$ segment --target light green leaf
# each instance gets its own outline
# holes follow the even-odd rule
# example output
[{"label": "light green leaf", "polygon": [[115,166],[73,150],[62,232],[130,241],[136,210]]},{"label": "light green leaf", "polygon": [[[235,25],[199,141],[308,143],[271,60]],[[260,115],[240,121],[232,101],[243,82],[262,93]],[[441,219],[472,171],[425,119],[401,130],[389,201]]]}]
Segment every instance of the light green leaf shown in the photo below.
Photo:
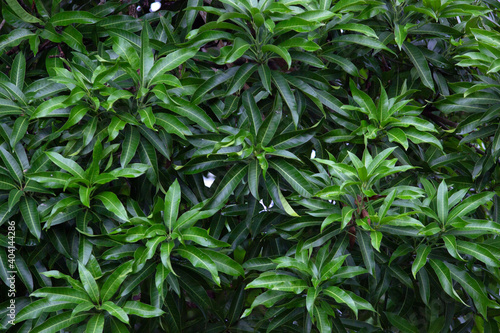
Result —
[{"label": "light green leaf", "polygon": [[154,64],[150,70],[147,77],[147,81],[151,85],[157,77],[163,74],[168,71],[172,70],[178,67],[188,60],[196,55],[198,48],[183,48],[169,54],[166,56],[156,60]]},{"label": "light green leaf", "polygon": [[78,265],[79,274],[84,288],[90,297],[94,302],[96,304],[98,304],[99,300],[99,290],[96,282],[94,278],[87,268],[79,262]]},{"label": "light green leaf", "polygon": [[245,175],[246,175],[248,166],[241,164],[236,164],[228,171],[218,186],[212,198],[209,202],[206,207],[208,209],[215,209],[223,205],[233,192],[240,183]]},{"label": "light green leaf", "polygon": [[412,268],[412,273],[415,279],[416,279],[416,275],[421,268],[426,264],[428,255],[431,251],[431,247],[427,245],[422,244],[418,248],[417,247],[415,260],[413,261]]},{"label": "light green leaf", "polygon": [[100,200],[108,210],[112,212],[123,221],[128,221],[128,216],[124,206],[123,205],[115,194],[111,192],[106,191],[98,194],[94,198]]},{"label": "light green leaf", "polygon": [[67,311],[58,315],[53,316],[38,326],[37,326],[30,331],[30,333],[56,333],[63,329],[71,326],[72,325],[77,324],[81,322],[87,318],[89,314],[87,313],[81,313],[74,316],[71,315],[71,312]]},{"label": "light green leaf", "polygon": [[109,301],[105,301],[101,306],[102,309],[107,311],[107,312],[121,321],[126,324],[130,323],[129,322],[129,319],[127,313],[120,307],[113,303]]},{"label": "light green leaf", "polygon": [[190,261],[194,267],[201,268],[206,270],[211,273],[212,278],[216,283],[216,284],[220,286],[220,279],[218,275],[217,268],[215,264],[212,259],[197,248],[191,245],[187,245],[176,249],[180,256]]},{"label": "light green leaf", "polygon": [[102,333],[104,329],[104,314],[100,313],[92,316],[92,317],[88,322],[85,331],[87,333]]},{"label": "light green leaf", "polygon": [[135,315],[139,316],[143,318],[152,318],[160,316],[166,313],[160,309],[148,304],[142,303],[138,301],[127,301],[122,308],[127,314],[131,315]]},{"label": "light green leaf", "polygon": [[55,26],[65,26],[70,25],[75,23],[78,24],[92,24],[97,23],[100,19],[89,12],[83,11],[66,11],[57,13],[50,18],[49,23]]},{"label": "light green leaf", "polygon": [[37,204],[33,198],[25,196],[20,201],[19,206],[20,204],[20,210],[23,218],[31,234],[35,236],[39,240],[41,236],[41,230],[40,219],[39,214],[37,210]]}]

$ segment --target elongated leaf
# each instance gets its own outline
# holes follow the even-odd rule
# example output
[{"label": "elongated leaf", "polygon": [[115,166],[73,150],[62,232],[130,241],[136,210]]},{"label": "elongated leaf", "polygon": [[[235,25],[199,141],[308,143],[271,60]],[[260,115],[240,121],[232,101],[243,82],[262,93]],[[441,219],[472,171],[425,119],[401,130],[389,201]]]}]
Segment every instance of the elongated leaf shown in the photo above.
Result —
[{"label": "elongated leaf", "polygon": [[314,191],[311,187],[309,183],[296,168],[287,162],[281,159],[277,159],[271,161],[270,165],[281,174],[290,185],[301,195],[307,198],[312,196],[312,194]]},{"label": "elongated leaf", "polygon": [[128,220],[128,216],[124,206],[123,205],[115,194],[111,192],[102,192],[95,196],[94,198],[99,199],[104,205],[108,210],[112,212],[122,220],[126,221]]},{"label": "elongated leaf", "polygon": [[448,213],[448,188],[445,181],[443,180],[438,188],[436,200],[438,217],[443,225],[445,225],[447,221]]},{"label": "elongated leaf", "polygon": [[172,184],[167,192],[165,199],[164,214],[164,222],[169,231],[171,232],[174,224],[177,219],[181,197],[181,190],[179,184],[176,179],[173,184]]},{"label": "elongated leaf", "polygon": [[358,313],[358,309],[356,304],[349,294],[343,290],[339,288],[334,286],[331,286],[326,288],[321,292],[335,299],[336,302],[345,304],[354,311],[356,318],[357,318]]},{"label": "elongated leaf", "polygon": [[40,239],[41,233],[41,228],[39,214],[37,210],[37,205],[34,199],[30,197],[24,196],[20,201],[20,210],[24,220],[31,234],[35,236],[38,239]]},{"label": "elongated leaf", "polygon": [[132,262],[130,261],[124,263],[114,270],[113,272],[105,282],[101,288],[101,297],[102,301],[109,301],[119,288],[121,284],[127,277],[132,270]]},{"label": "elongated leaf", "polygon": [[272,71],[272,79],[281,95],[283,99],[287,105],[291,113],[293,121],[296,128],[299,120],[298,108],[297,103],[293,94],[286,80],[282,74],[276,71]]},{"label": "elongated leaf", "polygon": [[418,73],[424,85],[434,91],[434,84],[432,79],[432,75],[426,59],[423,54],[419,49],[419,48],[408,42],[404,42],[403,47],[404,50],[417,70]]},{"label": "elongated leaf", "polygon": [[100,313],[99,314],[95,314],[88,322],[85,331],[87,333],[102,333],[104,329],[104,314]]},{"label": "elongated leaf", "polygon": [[179,255],[189,260],[194,267],[201,268],[207,270],[212,275],[212,279],[220,286],[220,279],[218,275],[217,268],[215,264],[210,257],[205,254],[196,247],[189,245],[175,249],[179,254]]},{"label": "elongated leaf", "polygon": [[272,52],[278,55],[285,60],[289,68],[291,67],[291,63],[292,59],[289,52],[288,52],[286,48],[282,46],[278,46],[269,44],[270,45],[265,45],[262,47],[262,51],[267,52]]},{"label": "elongated leaf", "polygon": [[17,313],[16,318],[16,323],[31,319],[35,319],[40,316],[44,312],[53,312],[65,309],[69,309],[74,308],[74,304],[69,302],[59,301],[51,301],[45,298],[38,300],[34,301],[26,306]]},{"label": "elongated leaf", "polygon": [[71,302],[77,304],[85,303],[87,302],[91,302],[91,300],[85,292],[77,290],[67,287],[45,287],[37,290],[31,294],[31,296],[38,297],[46,297],[52,301],[60,301]]},{"label": "elongated leaf", "polygon": [[403,332],[414,333],[419,333],[419,331],[414,325],[409,322],[404,318],[395,314],[386,312],[387,313],[385,313],[390,322],[390,323]]},{"label": "elongated leaf", "polygon": [[118,319],[124,323],[127,324],[129,323],[129,319],[127,314],[122,308],[111,302],[109,301],[105,301],[101,306],[101,308],[105,310],[110,314]]},{"label": "elongated leaf", "polygon": [[99,290],[96,282],[94,278],[87,268],[83,265],[80,262],[78,267],[79,271],[80,279],[81,280],[85,289],[92,300],[97,304],[99,301]]},{"label": "elongated leaf", "polygon": [[196,54],[199,48],[183,48],[173,52],[164,57],[157,60],[150,70],[147,76],[147,82],[151,82],[155,80],[158,76],[163,74],[166,72],[174,69],[181,65]]},{"label": "elongated leaf", "polygon": [[431,251],[431,247],[426,245],[421,244],[417,249],[415,259],[412,265],[412,273],[414,278],[416,279],[416,275],[421,268],[426,264],[428,255]]},{"label": "elongated leaf", "polygon": [[[19,52],[14,59],[10,73],[11,84],[12,83],[13,84],[21,90],[23,90],[25,77],[26,67],[26,60],[24,55],[23,52]],[[9,4],[11,2],[18,2],[15,0],[8,0]]]},{"label": "elongated leaf", "polygon": [[258,133],[262,123],[262,116],[260,110],[259,110],[254,98],[249,91],[245,91],[242,96],[243,106],[248,117],[250,124],[250,131],[255,138],[257,138],[257,133]]},{"label": "elongated leaf", "polygon": [[490,192],[485,192],[473,195],[467,198],[451,210],[448,216],[448,221],[452,221],[459,217],[461,217],[476,209],[480,206],[490,201],[494,194]]},{"label": "elongated leaf", "polygon": [[174,112],[191,120],[197,124],[208,130],[213,132],[217,132],[217,128],[212,120],[206,113],[203,109],[180,98],[171,97],[174,103],[168,104],[168,108]]},{"label": "elongated leaf", "polygon": [[2,147],[0,145],[0,156],[11,176],[20,186],[23,182],[23,172],[18,162],[11,153],[10,153]]},{"label": "elongated leaf", "polygon": [[74,316],[71,315],[71,312],[68,311],[58,315],[53,316],[44,322],[40,325],[31,330],[30,332],[35,333],[56,333],[63,329],[71,326],[72,325],[77,324],[81,322],[87,318],[89,314],[87,313],[81,313]]},{"label": "elongated leaf", "polygon": [[136,301],[127,301],[123,307],[123,310],[128,314],[136,315],[145,318],[151,318],[160,316],[165,313],[165,312],[151,305],[143,303]]},{"label": "elongated leaf", "polygon": [[97,23],[100,19],[89,12],[83,11],[66,11],[64,12],[60,12],[54,15],[50,18],[49,23],[55,26],[65,26],[76,23],[79,24],[92,24]]},{"label": "elongated leaf", "polygon": [[462,241],[458,240],[457,243],[457,250],[463,253],[470,255],[479,260],[490,266],[495,267],[500,267],[500,262],[499,258],[492,253],[489,249],[485,247],[480,244],[476,244],[471,242]]},{"label": "elongated leaf", "polygon": [[58,153],[54,152],[46,152],[47,155],[51,161],[62,169],[69,172],[76,177],[85,179],[85,173],[81,166],[80,166],[74,161],[70,159],[64,157]]},{"label": "elongated leaf", "polygon": [[223,205],[233,192],[240,183],[246,174],[248,166],[240,164],[236,164],[228,171],[220,183],[215,192],[212,198],[205,208],[210,209],[214,209],[219,207]]},{"label": "elongated leaf", "polygon": [[223,253],[212,250],[204,249],[200,249],[203,253],[209,256],[216,265],[218,271],[233,276],[245,276],[244,271],[241,265]]},{"label": "elongated leaf", "polygon": [[373,249],[371,243],[370,236],[365,232],[360,231],[356,234],[365,266],[369,273],[373,276],[375,276],[375,259]]}]

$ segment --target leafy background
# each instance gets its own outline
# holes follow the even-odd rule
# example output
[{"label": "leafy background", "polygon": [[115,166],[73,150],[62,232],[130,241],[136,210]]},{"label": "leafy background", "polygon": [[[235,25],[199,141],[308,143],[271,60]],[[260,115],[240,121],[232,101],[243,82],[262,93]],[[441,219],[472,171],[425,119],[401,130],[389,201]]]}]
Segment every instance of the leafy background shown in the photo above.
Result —
[{"label": "leafy background", "polygon": [[[266,332],[499,332],[500,238],[498,185],[500,145],[500,36],[497,1],[437,0],[416,1],[338,0],[183,0],[163,3],[160,12],[146,13],[149,3],[133,1],[28,1],[6,0],[2,3],[0,83],[0,260],[2,330],[10,332]],[[8,288],[8,221],[16,221],[16,325],[7,324]]]}]

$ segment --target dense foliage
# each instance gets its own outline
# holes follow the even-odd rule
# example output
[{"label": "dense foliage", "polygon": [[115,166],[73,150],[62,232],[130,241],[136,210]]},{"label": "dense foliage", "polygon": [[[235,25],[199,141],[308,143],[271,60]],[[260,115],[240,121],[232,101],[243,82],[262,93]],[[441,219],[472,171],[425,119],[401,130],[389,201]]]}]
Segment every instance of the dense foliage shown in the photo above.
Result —
[{"label": "dense foliage", "polygon": [[[0,48],[0,255],[1,329],[10,332],[314,332],[500,332],[500,202],[498,197],[500,142],[500,3],[496,0],[389,0],[182,0],[163,3],[160,11],[147,14],[148,2],[116,1],[5,0],[2,6]],[[13,326],[8,308],[14,301],[16,314]],[[16,296],[8,295],[13,282]]]}]

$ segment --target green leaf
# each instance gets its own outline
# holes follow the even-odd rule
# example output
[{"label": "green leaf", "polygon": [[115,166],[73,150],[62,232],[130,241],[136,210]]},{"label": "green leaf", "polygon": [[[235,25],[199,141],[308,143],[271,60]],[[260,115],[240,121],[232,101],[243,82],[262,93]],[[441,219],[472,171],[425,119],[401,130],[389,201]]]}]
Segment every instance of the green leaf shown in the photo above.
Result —
[{"label": "green leaf", "polygon": [[166,193],[164,209],[164,222],[169,231],[171,232],[174,224],[177,219],[178,215],[180,202],[181,198],[181,191],[177,178]]},{"label": "green leaf", "polygon": [[349,294],[345,291],[339,288],[334,286],[330,286],[322,290],[323,293],[333,298],[334,298],[337,303],[343,303],[347,305],[348,307],[352,309],[355,314],[355,315],[357,319],[358,313],[358,308],[356,304]]},{"label": "green leaf", "polygon": [[392,325],[394,326],[402,332],[415,333],[419,333],[420,331],[412,324],[408,321],[402,317],[393,313],[385,312],[385,314]]},{"label": "green leaf", "polygon": [[357,23],[345,23],[347,24],[342,24],[335,26],[335,29],[339,29],[358,32],[363,34],[369,37],[374,37],[372,38],[378,39],[378,36],[372,28],[366,25]]},{"label": "green leaf", "polygon": [[19,206],[20,204],[20,210],[23,218],[31,234],[40,240],[41,234],[41,226],[40,221],[39,214],[37,210],[37,204],[33,198],[25,196],[20,201]]},{"label": "green leaf", "polygon": [[232,63],[242,57],[251,46],[250,44],[249,44],[244,40],[242,38],[236,37],[233,42],[233,47],[226,57],[224,61],[224,63]]},{"label": "green leaf", "polygon": [[181,65],[191,58],[195,56],[198,51],[198,48],[183,48],[169,54],[166,56],[156,60],[154,64],[150,70],[147,76],[147,81],[151,85],[157,77],[180,66]]},{"label": "green leaf", "polygon": [[359,75],[357,67],[349,60],[338,55],[331,53],[333,54],[325,54],[321,56],[328,61],[337,65],[341,67],[344,71],[353,76],[359,77]]},{"label": "green leaf", "polygon": [[23,7],[21,6],[17,0],[6,0],[7,3],[14,13],[23,21],[29,23],[44,23],[39,19],[37,18],[25,11]]},{"label": "green leaf", "polygon": [[94,198],[100,200],[108,210],[112,212],[123,221],[128,221],[128,216],[124,206],[123,205],[115,194],[111,192],[106,191],[98,194]]},{"label": "green leaf", "polygon": [[361,35],[355,34],[346,34],[348,35],[343,35],[336,37],[331,41],[334,42],[348,43],[348,44],[352,43],[368,47],[369,48],[377,50],[385,50],[391,53],[395,53],[377,39],[376,39]]},{"label": "green leaf", "polygon": [[460,217],[464,216],[470,212],[475,210],[480,206],[485,204],[491,200],[495,193],[489,192],[482,192],[484,193],[475,194],[467,198],[451,210],[448,216],[448,221],[451,222]]},{"label": "green leaf", "polygon": [[91,302],[91,300],[87,294],[87,293],[67,287],[45,287],[37,290],[30,295],[34,297],[47,297],[51,301],[62,301],[69,302],[77,304],[83,304],[81,303]]},{"label": "green leaf", "polygon": [[79,274],[84,288],[92,300],[97,304],[99,301],[99,290],[96,282],[93,276],[81,262],[79,262],[78,265]]},{"label": "green leaf", "polygon": [[100,19],[89,12],[83,11],[66,11],[64,12],[60,12],[54,15],[50,18],[49,23],[55,26],[65,26],[70,25],[75,23],[78,24],[92,24],[97,23]]},{"label": "green leaf", "polygon": [[234,94],[236,92],[241,90],[241,89],[253,73],[257,70],[258,66],[253,63],[248,63],[241,66],[234,75],[233,80],[229,83],[228,88],[225,94],[227,96]]},{"label": "green leaf", "polygon": [[11,177],[20,185],[24,184],[23,183],[23,172],[20,165],[19,164],[15,158],[6,150],[1,146],[0,147],[0,156],[2,160],[7,168]]},{"label": "green leaf", "polygon": [[258,67],[258,72],[261,79],[261,82],[264,88],[265,88],[270,94],[272,89],[271,86],[271,71],[268,65],[266,64],[262,64],[262,65]]},{"label": "green leaf", "polygon": [[107,311],[110,314],[118,319],[122,322],[126,324],[130,323],[129,322],[129,319],[127,313],[120,307],[113,303],[109,301],[105,301],[101,306],[102,309]]},{"label": "green leaf", "polygon": [[206,207],[208,209],[217,209],[225,204],[226,200],[230,197],[233,192],[240,183],[246,174],[248,166],[240,164],[236,164],[228,171],[222,180],[219,184],[214,194],[209,202]]},{"label": "green leaf", "polygon": [[166,313],[160,309],[148,304],[142,303],[138,301],[127,301],[123,307],[123,309],[127,314],[132,315],[130,314],[139,316],[143,318],[152,318],[160,316]]},{"label": "green leaf", "polygon": [[212,120],[206,113],[203,109],[180,98],[172,96],[171,98],[174,103],[168,104],[168,108],[172,111],[191,120],[197,124],[208,130],[213,132],[217,132],[217,128]]},{"label": "green leaf", "polygon": [[428,143],[442,150],[443,149],[442,144],[435,136],[426,132],[422,132],[410,127],[410,128],[405,129],[404,134],[405,132],[406,137],[416,144],[424,143]]},{"label": "green leaf", "polygon": [[[23,52],[19,52],[14,59],[11,70],[10,71],[10,79],[12,84],[13,84],[21,90],[23,90],[25,77],[26,67],[26,60]],[[8,0],[9,4],[11,2],[16,2],[17,4],[17,1],[13,0]],[[15,145],[11,145],[12,147]]]},{"label": "green leaf", "polygon": [[438,216],[443,226],[444,225],[445,225],[447,221],[448,213],[448,187],[445,181],[443,180],[438,188],[436,200]]},{"label": "green leaf", "polygon": [[102,333],[104,329],[104,314],[100,313],[92,316],[92,317],[88,322],[85,331],[87,333]]},{"label": "green leaf", "polygon": [[273,169],[277,170],[292,187],[302,196],[307,198],[311,197],[314,191],[311,187],[309,183],[297,169],[287,162],[281,159],[277,159],[269,161]]},{"label": "green leaf", "polygon": [[21,309],[17,314],[15,324],[26,320],[33,319],[37,318],[45,312],[52,312],[61,310],[74,308],[74,304],[69,302],[59,301],[51,301],[45,298],[38,300],[34,301],[29,304]]},{"label": "green leaf", "polygon": [[453,288],[453,284],[450,271],[448,267],[441,261],[432,259],[428,261],[436,274],[439,280],[441,286],[446,293],[450,296],[456,300],[462,302],[465,306],[465,304],[461,299]]},{"label": "green leaf", "polygon": [[148,128],[153,129],[156,122],[156,119],[152,111],[152,108],[150,107],[147,108],[138,110],[139,115],[140,113],[141,120]]},{"label": "green leaf", "polygon": [[404,42],[403,47],[404,50],[415,67],[421,80],[424,85],[434,91],[434,84],[432,79],[432,75],[426,59],[422,52],[418,47],[408,42]]},{"label": "green leaf", "polygon": [[375,277],[375,259],[370,237],[367,233],[362,231],[357,231],[357,237],[364,263],[366,268],[371,275]]},{"label": "green leaf", "polygon": [[262,305],[268,308],[270,308],[275,304],[281,300],[285,298],[289,297],[290,294],[285,292],[272,290],[268,290],[261,294],[256,297],[253,301],[250,308],[246,309],[240,318],[243,318],[249,315],[255,307]]},{"label": "green leaf", "polygon": [[175,116],[169,114],[163,113],[155,113],[156,120],[156,124],[162,127],[169,133],[178,135],[181,138],[185,139],[185,136],[189,136],[193,134],[190,129]]},{"label": "green leaf", "polygon": [[231,245],[224,242],[218,240],[214,238],[209,235],[207,230],[202,228],[195,227],[191,227],[183,231],[181,235],[182,239],[185,240],[192,241],[202,246],[207,247],[226,247]]},{"label": "green leaf", "polygon": [[64,157],[58,153],[54,152],[46,152],[47,155],[51,161],[62,169],[69,172],[70,173],[74,176],[79,178],[86,179],[84,169],[83,171],[82,167],[72,160]]},{"label": "green leaf", "polygon": [[132,270],[132,261],[121,264],[118,268],[116,268],[113,272],[108,278],[105,282],[101,288],[101,300],[104,302],[110,300],[119,288],[121,284],[129,275]]},{"label": "green leaf", "polygon": [[250,124],[250,131],[255,138],[257,138],[257,134],[262,124],[262,116],[260,111],[258,107],[252,94],[247,90],[242,95],[242,100],[243,106],[248,117]]},{"label": "green leaf", "polygon": [[70,311],[53,316],[38,326],[37,326],[29,332],[36,333],[56,333],[63,329],[79,323],[86,319],[89,314],[87,313],[81,313],[74,316],[71,315]]},{"label": "green leaf", "polygon": [[273,138],[280,123],[282,115],[281,109],[277,110],[268,115],[261,125],[258,132],[256,142],[261,144],[262,146],[266,146],[270,143]]},{"label": "green leaf", "polygon": [[261,170],[258,160],[254,160],[249,163],[248,168],[248,182],[250,191],[254,198],[259,199],[259,185]]},{"label": "green leaf", "polygon": [[317,322],[316,324],[318,328],[320,333],[331,333],[332,331],[332,326],[331,321],[328,315],[328,311],[327,313],[324,308],[319,308],[318,306],[314,306],[312,312]]},{"label": "green leaf", "polygon": [[283,58],[287,64],[289,69],[291,67],[291,63],[292,59],[288,51],[285,47],[281,46],[271,45],[273,44],[270,44],[262,46],[262,51],[265,52],[271,52],[276,54]]},{"label": "green leaf", "polygon": [[463,253],[470,255],[479,260],[490,266],[495,267],[500,267],[500,261],[497,255],[493,254],[490,250],[483,245],[465,241],[458,240],[456,245],[457,250]]},{"label": "green leaf", "polygon": [[21,28],[18,29],[14,29],[10,32],[1,36],[0,37],[0,54],[6,48],[10,46],[17,46],[23,41],[33,36],[37,36],[34,33],[27,29]]},{"label": "green leaf", "polygon": [[187,245],[176,249],[180,256],[190,261],[193,266],[199,268],[205,269],[211,274],[212,278],[216,283],[216,284],[220,286],[220,279],[218,275],[217,268],[215,264],[210,257],[205,254],[197,248],[191,245]]},{"label": "green leaf", "polygon": [[296,294],[300,294],[304,289],[308,288],[307,283],[301,279],[293,276],[275,273],[276,272],[267,272],[262,274],[257,278],[248,284],[245,289],[256,288],[264,288],[283,291],[292,292]]},{"label": "green leaf", "polygon": [[282,74],[276,71],[272,71],[272,79],[281,95],[283,99],[287,105],[292,115],[292,118],[296,128],[299,120],[299,117],[297,103],[293,94],[286,80]]},{"label": "green leaf", "polygon": [[427,245],[422,244],[418,248],[417,247],[415,260],[413,261],[412,268],[412,273],[415,279],[416,279],[416,275],[421,268],[426,264],[428,255],[431,251],[431,247]]},{"label": "green leaf", "polygon": [[353,99],[361,108],[365,110],[365,114],[366,113],[370,115],[374,115],[376,110],[376,109],[375,105],[373,101],[368,95],[357,88],[355,83],[353,82],[355,81],[350,80],[350,87]]},{"label": "green leaf", "polygon": [[209,256],[215,264],[218,271],[233,276],[244,276],[245,274],[243,269],[241,265],[232,259],[228,256],[220,252],[212,250],[204,249],[200,249],[203,253]]}]

